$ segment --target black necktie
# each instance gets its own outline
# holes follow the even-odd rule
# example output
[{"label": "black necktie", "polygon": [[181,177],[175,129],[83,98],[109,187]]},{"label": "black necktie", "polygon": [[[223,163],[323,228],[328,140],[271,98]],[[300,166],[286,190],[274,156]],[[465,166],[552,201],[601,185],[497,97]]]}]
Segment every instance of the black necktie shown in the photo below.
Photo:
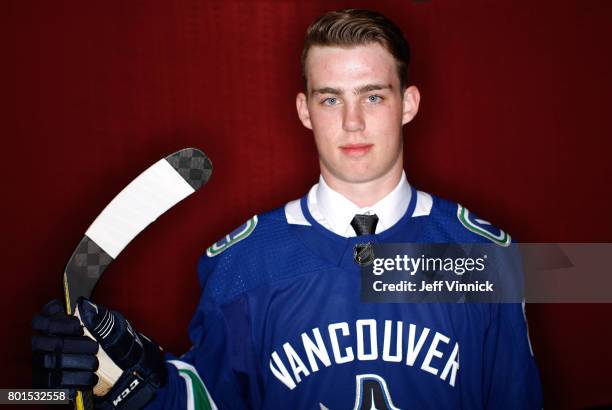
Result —
[{"label": "black necktie", "polygon": [[[376,214],[367,215],[361,214],[356,214],[350,223],[357,235],[358,236],[374,234],[378,222],[378,218]],[[374,257],[372,245],[371,243],[359,243],[354,245],[354,251],[353,255],[356,262],[361,265],[367,265],[371,264]]]},{"label": "black necktie", "polygon": [[376,214],[367,215],[361,214],[356,214],[350,223],[357,235],[358,236],[374,234],[375,232],[378,221],[378,218]]}]

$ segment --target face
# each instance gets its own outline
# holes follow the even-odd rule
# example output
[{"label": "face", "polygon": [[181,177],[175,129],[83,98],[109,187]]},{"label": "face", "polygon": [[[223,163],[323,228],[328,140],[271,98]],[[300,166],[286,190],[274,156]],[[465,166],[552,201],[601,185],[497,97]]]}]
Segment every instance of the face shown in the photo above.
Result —
[{"label": "face", "polygon": [[348,48],[315,46],[310,49],[306,61],[306,71],[308,87],[307,94],[299,93],[296,100],[298,114],[304,126],[312,130],[319,155],[321,172],[327,183],[332,186],[343,183],[360,183],[374,181],[393,174],[402,175],[402,126],[411,120],[418,110],[419,95],[416,87],[409,87],[402,92],[393,56],[378,43]]}]

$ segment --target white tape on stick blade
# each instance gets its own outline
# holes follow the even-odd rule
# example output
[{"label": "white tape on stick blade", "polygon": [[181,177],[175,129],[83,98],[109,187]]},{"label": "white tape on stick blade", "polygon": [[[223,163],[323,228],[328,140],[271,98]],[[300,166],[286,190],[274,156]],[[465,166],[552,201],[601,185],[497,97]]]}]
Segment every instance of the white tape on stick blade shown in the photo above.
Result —
[{"label": "white tape on stick blade", "polygon": [[167,210],[195,191],[176,170],[170,165],[166,159],[161,159],[141,174],[121,191],[106,207],[87,230],[86,235],[101,247],[111,257],[116,258],[129,242],[147,226],[154,221]]}]

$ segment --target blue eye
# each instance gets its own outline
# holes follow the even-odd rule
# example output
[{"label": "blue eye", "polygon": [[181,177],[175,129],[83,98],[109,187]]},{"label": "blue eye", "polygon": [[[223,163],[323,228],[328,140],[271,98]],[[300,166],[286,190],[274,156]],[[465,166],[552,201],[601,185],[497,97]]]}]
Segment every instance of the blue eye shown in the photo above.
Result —
[{"label": "blue eye", "polygon": [[326,105],[333,105],[337,104],[338,101],[337,98],[333,97],[331,97],[323,100],[323,103]]},{"label": "blue eye", "polygon": [[381,97],[377,95],[371,95],[369,96],[368,97],[368,101],[372,103],[378,103],[382,101],[382,97]]}]

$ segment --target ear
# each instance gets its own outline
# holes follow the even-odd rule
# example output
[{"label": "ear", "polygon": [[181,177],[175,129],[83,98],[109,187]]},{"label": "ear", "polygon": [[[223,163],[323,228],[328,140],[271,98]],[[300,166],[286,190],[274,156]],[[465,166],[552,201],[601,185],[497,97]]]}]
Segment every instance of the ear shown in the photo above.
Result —
[{"label": "ear", "polygon": [[303,125],[307,128],[312,130],[312,125],[310,119],[310,114],[308,110],[306,95],[301,92],[296,95],[296,107],[298,116]]},{"label": "ear", "polygon": [[411,121],[416,115],[418,111],[420,99],[420,94],[416,86],[411,86],[406,88],[403,95],[403,102],[402,125],[403,125]]}]

